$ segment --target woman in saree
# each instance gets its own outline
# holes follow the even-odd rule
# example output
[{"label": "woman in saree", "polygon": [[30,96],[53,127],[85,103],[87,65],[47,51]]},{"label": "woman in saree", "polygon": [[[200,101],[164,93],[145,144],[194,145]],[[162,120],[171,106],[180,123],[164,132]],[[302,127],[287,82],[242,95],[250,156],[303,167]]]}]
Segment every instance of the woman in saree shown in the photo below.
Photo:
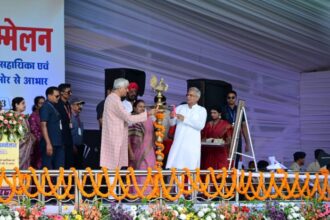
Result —
[{"label": "woman in saree", "polygon": [[23,114],[26,108],[26,106],[24,98],[20,97],[15,97],[12,101],[12,109],[23,118],[22,125],[25,129],[24,135],[22,139],[19,142],[19,169],[22,170],[28,169],[30,167],[31,155],[33,151],[33,145],[36,139],[31,132],[30,126],[28,121]]},{"label": "woman in saree", "polygon": [[32,108],[32,113],[29,118],[29,121],[31,129],[32,134],[36,137],[36,141],[33,147],[33,151],[31,157],[31,166],[36,169],[40,169],[41,167],[41,153],[40,146],[39,144],[42,137],[42,135],[40,125],[40,118],[39,111],[46,99],[42,96],[38,96],[34,98],[34,104]]},{"label": "woman in saree", "polygon": [[[129,140],[128,153],[129,151],[129,165],[136,170],[147,170],[149,167],[154,168],[156,163],[156,159],[154,147],[154,131],[153,122],[151,118],[152,117],[148,117],[147,121],[133,124],[129,126],[128,136]],[[139,114],[145,111],[145,104],[143,100],[137,100],[133,105],[133,110],[132,114]],[[139,185],[144,183],[146,178],[141,176],[142,177],[137,177],[137,181]],[[149,186],[146,193],[152,189]]]},{"label": "woman in saree", "polygon": [[217,107],[212,107],[210,110],[211,117],[211,121],[207,122],[206,125],[202,131],[202,141],[207,142],[216,143],[218,139],[223,139],[224,143],[223,145],[218,147],[214,146],[203,146],[202,151],[202,162],[203,168],[208,169],[206,168],[212,167],[215,169],[221,169],[224,167],[228,168],[228,152],[231,140],[232,132],[232,128],[231,124],[227,121],[221,118],[221,109]]}]

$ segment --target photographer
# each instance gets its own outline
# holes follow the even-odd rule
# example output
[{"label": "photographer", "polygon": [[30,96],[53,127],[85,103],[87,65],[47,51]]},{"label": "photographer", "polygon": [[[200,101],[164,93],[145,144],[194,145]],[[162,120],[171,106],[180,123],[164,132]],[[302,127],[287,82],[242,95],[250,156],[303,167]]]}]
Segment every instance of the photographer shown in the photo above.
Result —
[{"label": "photographer", "polygon": [[70,102],[72,111],[71,118],[72,125],[71,132],[73,140],[73,151],[75,160],[74,163],[74,167],[77,169],[82,169],[84,145],[83,142],[83,124],[80,119],[80,113],[85,102],[80,99],[77,97],[73,97]]}]

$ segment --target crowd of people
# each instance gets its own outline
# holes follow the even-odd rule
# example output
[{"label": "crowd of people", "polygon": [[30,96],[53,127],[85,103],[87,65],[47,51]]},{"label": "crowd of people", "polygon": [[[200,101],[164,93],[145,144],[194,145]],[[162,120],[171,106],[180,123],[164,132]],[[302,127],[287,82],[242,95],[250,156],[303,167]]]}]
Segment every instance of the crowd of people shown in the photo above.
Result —
[{"label": "crowd of people", "polygon": [[[26,169],[30,167],[37,169],[45,167],[49,169],[58,169],[61,167],[68,169],[75,166],[80,169],[83,147],[83,124],[80,118],[80,114],[84,101],[76,97],[71,97],[72,93],[70,84],[63,83],[56,87],[48,87],[45,93],[46,97],[40,96],[35,97],[32,112],[28,118],[24,118],[23,123],[25,130],[24,137],[19,140],[19,169]],[[26,103],[23,97],[15,97],[12,101],[12,110],[19,114],[23,114],[26,109]]]},{"label": "crowd of people", "polygon": [[[170,110],[165,109],[165,118],[163,122],[166,131],[164,140],[165,150],[164,168],[191,169],[212,167],[218,169],[228,166],[228,155],[237,113],[237,95],[236,91],[231,91],[226,95],[227,105],[211,107],[209,112],[211,120],[207,122],[207,110],[198,104],[201,94],[198,88],[192,87],[187,90],[186,101]],[[30,166],[37,169],[43,168],[54,169],[74,167],[78,169],[83,169],[84,139],[83,140],[84,128],[80,115],[85,102],[79,98],[72,96],[71,84],[64,83],[56,87],[48,87],[45,93],[46,97],[40,96],[35,97],[32,114],[24,121],[25,133],[19,144],[19,169],[26,169]],[[123,78],[115,79],[113,86],[107,90],[107,97],[97,105],[96,111],[101,133],[100,166],[110,169],[132,167],[138,170],[144,170],[150,167],[154,167],[156,163],[155,148],[155,136],[153,124],[158,108],[152,108],[147,106],[144,100],[137,98],[139,87],[137,83],[129,81]],[[309,165],[307,169],[303,169],[305,152],[294,152],[294,162],[289,170],[316,172],[321,168],[318,159],[320,154],[325,152],[318,148],[315,152],[315,161]],[[242,122],[242,130],[239,135],[237,151],[242,152],[242,139],[245,139],[245,151],[249,151],[250,147],[247,140],[247,129],[244,116]],[[20,114],[26,110],[25,100],[21,97],[15,97],[12,101],[12,110]],[[267,161],[262,160],[258,162],[257,166],[259,170],[265,171],[268,165]],[[207,147],[208,143],[216,143],[218,139],[222,141],[221,147]],[[239,167],[240,157],[238,156],[235,162],[235,167]],[[166,107],[166,99],[163,95],[161,100]],[[249,167],[252,171],[255,165],[251,161]],[[202,142],[204,147],[202,151]]]}]

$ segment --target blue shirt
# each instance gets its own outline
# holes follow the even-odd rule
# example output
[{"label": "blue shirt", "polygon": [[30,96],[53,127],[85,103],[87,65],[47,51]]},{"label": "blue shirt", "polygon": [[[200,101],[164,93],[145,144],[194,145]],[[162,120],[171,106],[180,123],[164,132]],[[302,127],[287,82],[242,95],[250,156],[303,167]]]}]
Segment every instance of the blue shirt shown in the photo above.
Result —
[{"label": "blue shirt", "polygon": [[[237,108],[236,104],[232,110],[227,104],[223,110],[222,114],[222,118],[226,120],[231,124],[234,124],[236,119],[237,112]],[[239,134],[239,138],[237,150],[238,152],[242,152],[242,126],[241,128],[241,132]],[[242,122],[245,122],[245,118],[243,113],[242,118]]]},{"label": "blue shirt", "polygon": [[[237,106],[235,105],[233,109],[231,108],[227,105],[226,107],[225,105],[224,111],[222,113],[222,118],[226,120],[231,124],[234,124],[236,119],[237,111]],[[245,120],[245,118],[243,114],[242,116],[242,122],[246,121]]]},{"label": "blue shirt", "polygon": [[[83,123],[81,122],[79,114],[76,114],[72,113],[71,120],[73,126],[72,127],[71,132],[73,140],[73,144],[77,146],[82,145],[83,143]],[[79,131],[80,128],[80,133]]]},{"label": "blue shirt", "polygon": [[[52,103],[47,100],[43,105],[40,110],[40,121],[43,122],[47,122],[47,127],[48,135],[53,146],[61,146],[63,145],[62,138],[60,123],[61,123],[61,116]],[[45,141],[43,137],[41,141],[45,145]]]}]

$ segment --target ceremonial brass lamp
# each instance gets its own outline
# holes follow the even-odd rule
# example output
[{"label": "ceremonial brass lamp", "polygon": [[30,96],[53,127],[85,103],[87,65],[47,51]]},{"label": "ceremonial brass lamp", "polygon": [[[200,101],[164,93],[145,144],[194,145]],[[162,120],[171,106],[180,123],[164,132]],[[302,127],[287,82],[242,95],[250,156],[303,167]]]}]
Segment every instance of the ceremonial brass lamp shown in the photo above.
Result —
[{"label": "ceremonial brass lamp", "polygon": [[157,102],[155,103],[155,107],[158,111],[156,114],[156,121],[154,122],[156,138],[155,144],[156,146],[156,167],[158,168],[162,168],[164,157],[163,151],[164,147],[163,142],[165,134],[165,129],[163,123],[164,118],[164,114],[166,107],[162,101],[163,93],[168,90],[168,86],[164,81],[162,77],[158,83],[158,81],[157,77],[153,75],[150,80],[150,85],[156,93],[157,95]]}]

